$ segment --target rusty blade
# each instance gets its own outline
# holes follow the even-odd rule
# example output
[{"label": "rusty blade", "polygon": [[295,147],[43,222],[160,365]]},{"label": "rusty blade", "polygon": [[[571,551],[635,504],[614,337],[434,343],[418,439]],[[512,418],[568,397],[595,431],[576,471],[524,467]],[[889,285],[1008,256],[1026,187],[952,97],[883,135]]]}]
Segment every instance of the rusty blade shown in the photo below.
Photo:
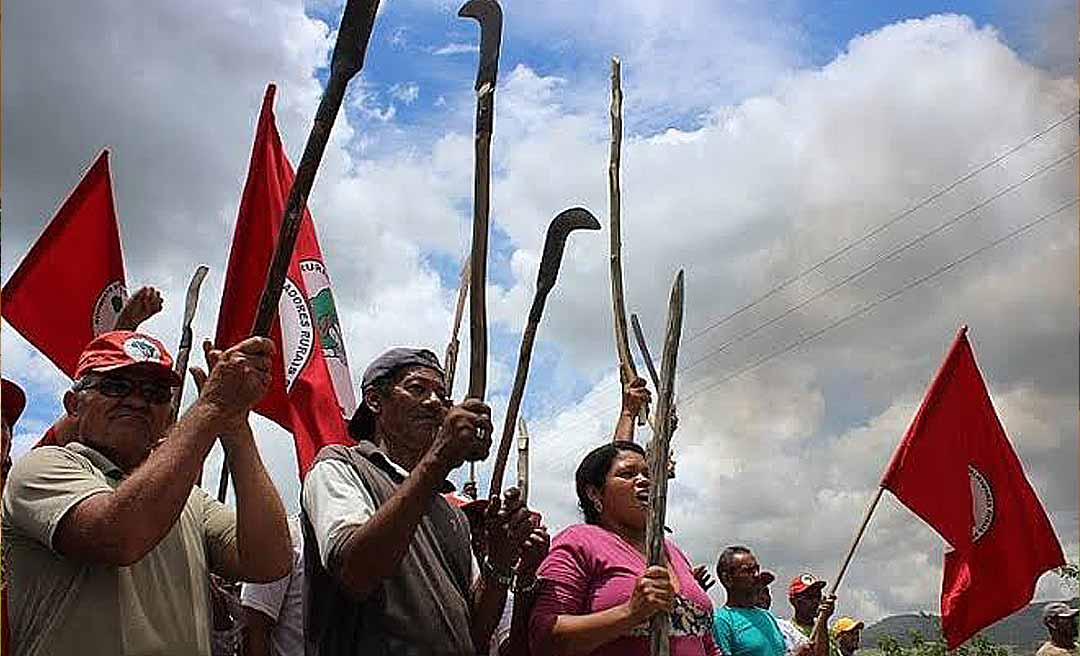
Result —
[{"label": "rusty blade", "polygon": [[184,314],[183,317],[183,326],[191,327],[197,307],[200,289],[203,282],[209,271],[208,267],[204,265],[200,265],[196,270],[190,282],[186,293]]}]

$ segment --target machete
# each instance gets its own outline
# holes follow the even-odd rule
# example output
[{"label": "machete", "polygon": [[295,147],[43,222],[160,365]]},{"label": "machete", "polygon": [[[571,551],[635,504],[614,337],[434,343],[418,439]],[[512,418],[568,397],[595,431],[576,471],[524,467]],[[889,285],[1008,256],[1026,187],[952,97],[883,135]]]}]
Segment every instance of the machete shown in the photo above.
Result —
[{"label": "machete", "polygon": [[378,6],[380,0],[348,0],[340,24],[331,62],[329,77],[318,108],[287,200],[274,254],[260,300],[252,331],[253,336],[269,337],[295,246],[306,203],[349,81],[362,69]]}]

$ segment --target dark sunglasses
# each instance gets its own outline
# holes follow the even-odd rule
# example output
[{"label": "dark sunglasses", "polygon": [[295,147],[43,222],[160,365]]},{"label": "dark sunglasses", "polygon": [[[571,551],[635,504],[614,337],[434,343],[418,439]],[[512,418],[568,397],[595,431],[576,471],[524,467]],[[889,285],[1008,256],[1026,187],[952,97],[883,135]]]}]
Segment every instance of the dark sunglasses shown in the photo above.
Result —
[{"label": "dark sunglasses", "polygon": [[135,381],[123,378],[104,376],[104,377],[85,379],[76,384],[75,390],[94,389],[107,397],[116,398],[126,397],[137,390],[140,396],[152,404],[161,404],[172,401],[172,389],[168,384],[149,380]]}]

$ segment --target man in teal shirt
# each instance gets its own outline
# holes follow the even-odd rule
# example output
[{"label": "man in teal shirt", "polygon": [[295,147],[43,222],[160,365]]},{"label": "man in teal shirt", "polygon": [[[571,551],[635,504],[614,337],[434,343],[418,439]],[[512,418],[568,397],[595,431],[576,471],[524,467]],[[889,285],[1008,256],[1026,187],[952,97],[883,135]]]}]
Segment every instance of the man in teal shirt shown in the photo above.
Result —
[{"label": "man in teal shirt", "polygon": [[717,566],[717,575],[727,594],[726,604],[714,612],[713,635],[716,643],[726,656],[785,656],[785,643],[776,621],[770,612],[757,606],[763,581],[762,577],[772,575],[762,574],[758,562],[749,548],[739,545],[727,547],[720,555]]}]

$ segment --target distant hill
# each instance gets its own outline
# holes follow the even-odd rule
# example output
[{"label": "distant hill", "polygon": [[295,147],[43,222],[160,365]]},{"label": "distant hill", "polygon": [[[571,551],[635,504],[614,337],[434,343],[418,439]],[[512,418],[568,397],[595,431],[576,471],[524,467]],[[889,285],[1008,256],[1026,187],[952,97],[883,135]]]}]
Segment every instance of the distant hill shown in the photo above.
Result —
[{"label": "distant hill", "polygon": [[[1033,654],[1048,637],[1042,622],[1041,611],[1046,602],[1032,604],[995,624],[981,633],[996,644],[1013,646],[1016,654]],[[862,644],[868,648],[877,648],[878,638],[884,635],[891,635],[906,642],[911,631],[919,632],[924,638],[933,639],[938,635],[939,616],[934,615],[905,614],[887,617],[865,629],[862,636]],[[1067,602],[1072,608],[1080,607],[1080,598],[1075,598]]]}]

